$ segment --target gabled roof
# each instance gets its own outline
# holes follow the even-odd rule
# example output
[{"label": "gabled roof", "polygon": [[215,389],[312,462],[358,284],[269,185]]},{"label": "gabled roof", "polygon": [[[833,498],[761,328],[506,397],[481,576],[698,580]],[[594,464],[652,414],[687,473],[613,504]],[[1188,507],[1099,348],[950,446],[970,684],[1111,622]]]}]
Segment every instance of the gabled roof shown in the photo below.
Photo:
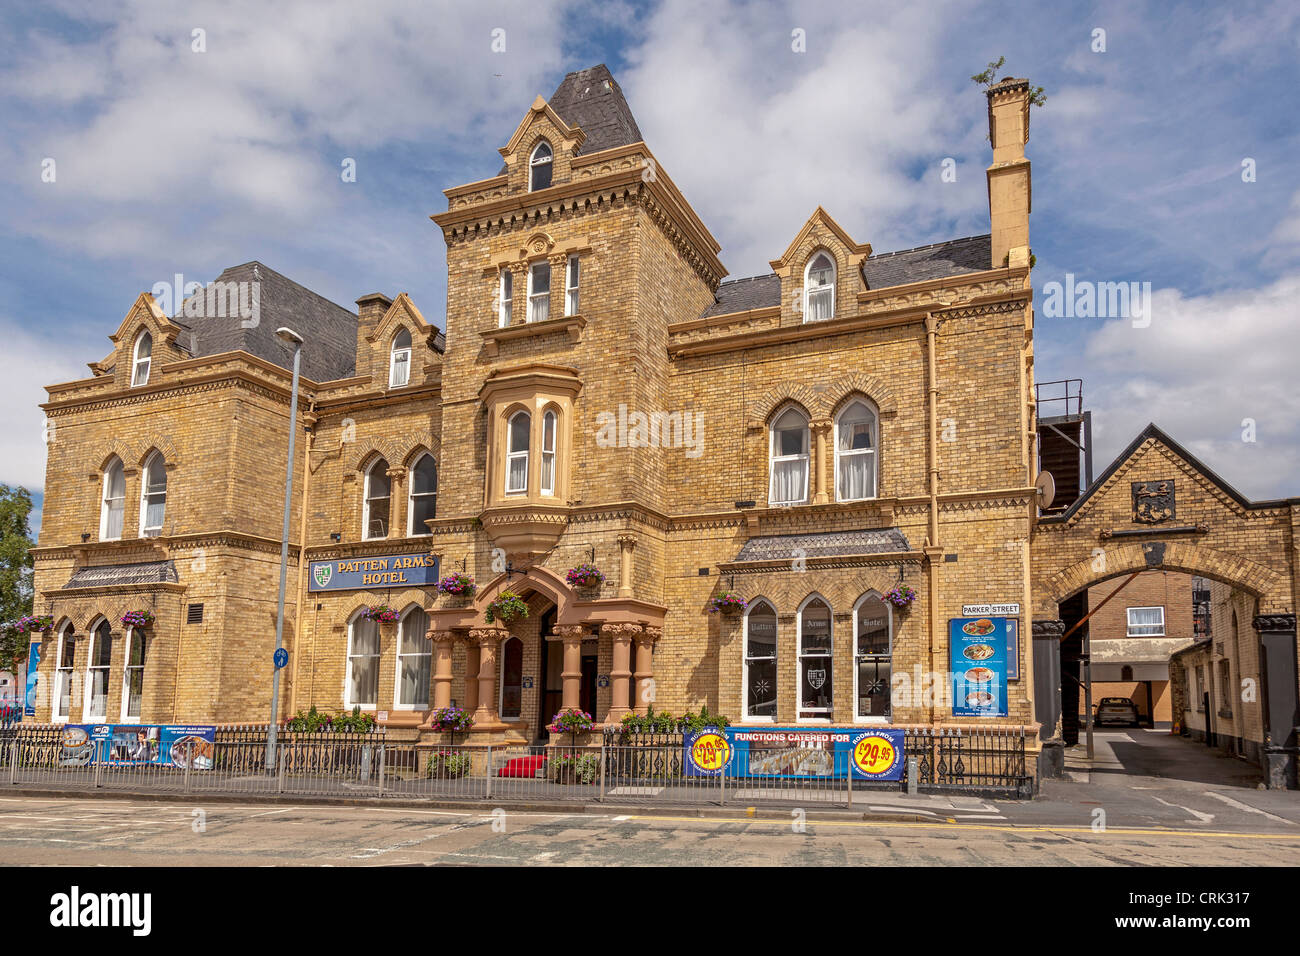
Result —
[{"label": "gabled roof", "polygon": [[585,69],[567,74],[550,98],[549,105],[568,125],[580,127],[586,135],[586,139],[576,151],[574,155],[583,155],[642,141],[641,133],[621,90],[604,63]]},{"label": "gabled roof", "polygon": [[[990,266],[990,236],[986,235],[962,238],[910,249],[870,256],[864,260],[862,267],[863,278],[870,290],[987,270]],[[780,278],[774,273],[721,283],[715,293],[715,302],[701,313],[701,318],[780,305]]]},{"label": "gabled roof", "polygon": [[[259,309],[256,323],[227,308],[226,314],[200,317],[185,316],[184,305],[174,321],[185,329],[177,339],[196,357],[241,350],[284,368],[292,368],[292,354],[275,335],[276,328],[287,326],[303,336],[302,375],[319,383],[349,377],[355,373],[357,315],[349,310],[300,285],[256,260],[225,269],[213,282],[257,283]],[[186,303],[199,299],[196,293]]]},{"label": "gabled roof", "polygon": [[1149,423],[1091,484],[1076,501],[1061,513],[1039,518],[1039,523],[1061,523],[1067,521],[1081,510],[1089,500],[1124,464],[1128,462],[1147,440],[1154,438],[1177,456],[1181,458],[1196,472],[1242,507],[1252,509],[1276,507],[1300,502],[1300,498],[1253,501],[1244,496],[1180,444],[1153,423]]},{"label": "gabled roof", "polygon": [[809,235],[816,231],[819,226],[827,230],[852,254],[869,256],[872,250],[870,244],[862,244],[855,242],[824,208],[819,205],[814,211],[799,232],[790,243],[779,259],[773,260],[769,263],[774,270],[782,269],[797,252]]}]

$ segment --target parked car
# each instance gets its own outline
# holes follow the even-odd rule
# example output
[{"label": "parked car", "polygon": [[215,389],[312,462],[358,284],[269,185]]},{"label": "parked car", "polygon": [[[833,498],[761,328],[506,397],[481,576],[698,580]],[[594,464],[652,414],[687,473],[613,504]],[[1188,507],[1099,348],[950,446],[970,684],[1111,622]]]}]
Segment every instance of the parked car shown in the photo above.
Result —
[{"label": "parked car", "polygon": [[1130,698],[1112,697],[1101,698],[1096,708],[1095,724],[1099,726],[1109,724],[1116,724],[1135,727],[1139,725],[1139,716],[1136,704]]}]

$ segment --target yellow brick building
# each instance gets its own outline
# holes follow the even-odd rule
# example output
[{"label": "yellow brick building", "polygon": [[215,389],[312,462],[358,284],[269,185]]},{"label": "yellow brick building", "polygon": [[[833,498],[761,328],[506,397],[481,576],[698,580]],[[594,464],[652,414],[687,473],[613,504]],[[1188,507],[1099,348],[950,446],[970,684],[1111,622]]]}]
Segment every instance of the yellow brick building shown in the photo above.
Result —
[{"label": "yellow brick building", "polygon": [[[308,706],[373,710],[392,730],[426,735],[429,709],[455,703],[475,711],[480,740],[536,741],[560,706],[580,706],[609,723],[632,711],[710,708],[735,722],[848,726],[979,722],[1025,726],[1037,740],[1031,624],[1036,464],[1029,236],[1028,82],[1007,79],[988,90],[990,234],[880,254],[818,207],[761,276],[726,282],[718,244],[644,141],[619,87],[603,66],[568,75],[550,99],[537,98],[504,144],[499,176],[446,190],[447,209],[432,216],[448,247],[445,335],[407,296],[363,295],[352,314],[256,262],[233,267],[209,287],[187,290],[174,318],[148,293],[136,300],[89,378],[51,387],[46,517],[36,558],[37,610],[56,619],[42,646],[40,719],[244,722],[268,718],[289,400],[289,357],[273,330],[290,326],[305,339],[291,540],[282,717]],[[948,668],[948,623],[971,604],[1019,605],[1018,666],[999,717],[953,717],[952,701],[924,686]],[[488,619],[488,606],[506,590],[519,595],[530,613],[510,623]],[[434,572],[472,575],[473,597],[438,593]],[[606,578],[597,587],[570,587],[567,570],[594,563]],[[360,613],[378,603],[400,610],[398,627],[378,627]],[[747,602],[744,613],[711,613],[709,601],[732,592]],[[881,597],[900,582],[918,594],[909,608],[890,607]],[[146,607],[157,620],[128,634],[121,614]]]}]

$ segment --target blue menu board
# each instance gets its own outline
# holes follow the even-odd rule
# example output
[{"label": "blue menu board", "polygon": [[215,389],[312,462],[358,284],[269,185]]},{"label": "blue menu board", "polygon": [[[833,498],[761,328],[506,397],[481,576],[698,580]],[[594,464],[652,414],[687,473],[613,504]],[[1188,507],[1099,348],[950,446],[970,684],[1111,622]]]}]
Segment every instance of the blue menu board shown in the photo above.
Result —
[{"label": "blue menu board", "polygon": [[1007,652],[1008,648],[1007,619],[988,617],[950,618],[950,664],[953,686],[953,701],[952,712],[954,716],[1008,716]]}]

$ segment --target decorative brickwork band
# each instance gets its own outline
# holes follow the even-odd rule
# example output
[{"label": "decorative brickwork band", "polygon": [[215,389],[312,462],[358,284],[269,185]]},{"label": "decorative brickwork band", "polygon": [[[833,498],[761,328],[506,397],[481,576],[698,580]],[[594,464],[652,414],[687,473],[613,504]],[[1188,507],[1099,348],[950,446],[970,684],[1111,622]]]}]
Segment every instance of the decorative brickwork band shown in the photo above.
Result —
[{"label": "decorative brickwork band", "polygon": [[1041,619],[1032,620],[1032,635],[1034,639],[1054,638],[1058,640],[1062,638],[1066,629],[1065,622],[1061,620]]},{"label": "decorative brickwork band", "polygon": [[1295,634],[1297,623],[1296,615],[1292,613],[1258,615],[1253,618],[1253,628],[1262,633],[1286,633]]}]

